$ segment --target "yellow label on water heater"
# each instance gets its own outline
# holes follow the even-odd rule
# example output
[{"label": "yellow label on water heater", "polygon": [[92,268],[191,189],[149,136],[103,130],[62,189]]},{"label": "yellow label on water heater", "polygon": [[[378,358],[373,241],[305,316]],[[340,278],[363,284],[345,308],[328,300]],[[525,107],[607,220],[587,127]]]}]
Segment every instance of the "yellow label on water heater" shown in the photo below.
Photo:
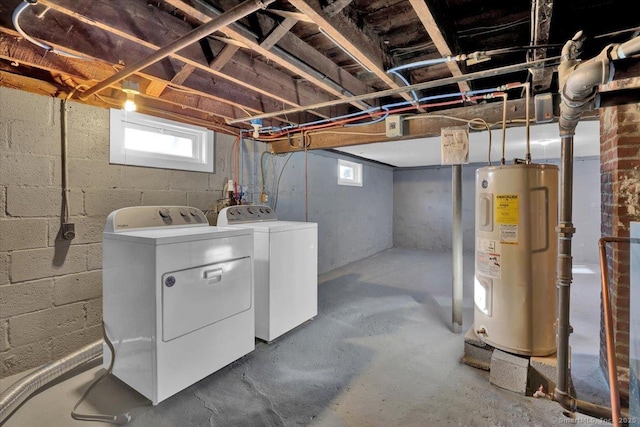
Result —
[{"label": "yellow label on water heater", "polygon": [[498,224],[518,224],[519,220],[519,194],[497,194],[495,202],[495,222]]}]

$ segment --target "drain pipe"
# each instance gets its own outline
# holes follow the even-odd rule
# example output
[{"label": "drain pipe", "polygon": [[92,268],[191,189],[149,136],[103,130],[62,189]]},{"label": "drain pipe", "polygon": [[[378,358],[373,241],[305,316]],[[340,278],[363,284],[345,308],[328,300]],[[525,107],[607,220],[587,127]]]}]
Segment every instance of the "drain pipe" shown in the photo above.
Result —
[{"label": "drain pipe", "polygon": [[561,196],[558,228],[557,295],[557,313],[558,317],[557,338],[557,383],[553,398],[566,409],[573,412],[578,411],[592,416],[612,418],[611,408],[603,407],[576,399],[569,394],[569,336],[571,329],[569,318],[570,306],[570,288],[572,280],[572,253],[571,242],[575,229],[572,223],[573,143],[575,130],[582,112],[593,108],[593,103],[598,86],[612,80],[614,73],[613,60],[636,54],[640,51],[640,36],[620,45],[609,45],[596,57],[584,62],[579,62],[578,58],[584,39],[582,32],[578,32],[562,49],[561,63],[558,69],[559,74],[561,102],[559,123],[561,142]]},{"label": "drain pipe", "polygon": [[81,100],[85,100],[100,91],[151,65],[180,50],[187,46],[192,44],[218,30],[260,9],[264,9],[276,0],[245,0],[244,2],[230,9],[219,16],[193,30],[158,50],[152,54],[124,68],[110,77],[102,81],[85,91],[79,96]]},{"label": "drain pipe", "polygon": [[40,368],[21,380],[16,382],[0,395],[0,425],[26,400],[36,391],[50,382],[77,367],[97,357],[102,355],[103,345],[103,340],[101,339],[67,356]]}]

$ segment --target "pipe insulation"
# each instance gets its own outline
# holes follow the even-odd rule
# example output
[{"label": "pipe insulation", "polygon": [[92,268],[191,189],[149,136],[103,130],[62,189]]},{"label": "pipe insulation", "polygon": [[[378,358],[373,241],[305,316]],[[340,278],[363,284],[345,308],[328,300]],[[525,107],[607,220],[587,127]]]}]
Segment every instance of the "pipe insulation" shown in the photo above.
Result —
[{"label": "pipe insulation", "polygon": [[102,355],[103,345],[103,340],[101,339],[80,349],[75,352],[55,361],[43,366],[24,378],[11,385],[7,390],[0,395],[0,425],[26,400],[36,391],[50,382],[75,368],[93,359]]}]

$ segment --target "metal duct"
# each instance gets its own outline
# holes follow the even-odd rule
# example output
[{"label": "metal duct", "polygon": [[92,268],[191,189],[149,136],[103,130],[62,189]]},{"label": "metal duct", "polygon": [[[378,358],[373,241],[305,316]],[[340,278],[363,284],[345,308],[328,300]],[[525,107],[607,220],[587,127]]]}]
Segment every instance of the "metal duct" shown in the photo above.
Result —
[{"label": "metal duct", "polygon": [[26,377],[10,386],[7,390],[0,395],[0,424],[4,423],[15,410],[36,391],[50,382],[77,367],[95,358],[102,355],[103,344],[103,340],[101,339],[65,357],[44,366],[35,371]]}]

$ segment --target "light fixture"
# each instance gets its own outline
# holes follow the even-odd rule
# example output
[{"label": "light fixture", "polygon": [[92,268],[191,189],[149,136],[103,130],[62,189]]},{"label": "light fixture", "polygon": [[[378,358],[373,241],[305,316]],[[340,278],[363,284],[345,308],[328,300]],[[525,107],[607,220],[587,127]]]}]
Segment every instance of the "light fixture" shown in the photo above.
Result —
[{"label": "light fixture", "polygon": [[130,80],[125,80],[122,84],[121,90],[126,93],[127,98],[124,104],[124,111],[136,111],[135,95],[139,94],[139,84]]}]

